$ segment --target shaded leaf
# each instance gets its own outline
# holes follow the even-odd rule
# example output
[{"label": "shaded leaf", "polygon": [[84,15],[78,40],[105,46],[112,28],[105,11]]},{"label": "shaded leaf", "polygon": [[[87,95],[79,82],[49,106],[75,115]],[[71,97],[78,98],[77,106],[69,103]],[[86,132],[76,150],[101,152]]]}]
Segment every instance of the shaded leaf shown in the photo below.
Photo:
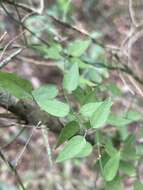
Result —
[{"label": "shaded leaf", "polygon": [[18,98],[19,99],[32,99],[31,92],[33,88],[32,89],[32,84],[27,80],[20,77],[14,73],[0,72],[0,90],[3,90]]},{"label": "shaded leaf", "polygon": [[58,139],[57,146],[55,147],[57,147],[63,143],[67,140],[69,139],[79,131],[79,126],[77,122],[76,121],[72,121],[70,122],[63,127],[65,128],[62,129]]},{"label": "shaded leaf", "polygon": [[56,86],[54,85],[44,85],[32,91],[32,94],[35,100],[38,102],[45,100],[51,99],[55,98],[58,94],[58,90]]},{"label": "shaded leaf", "polygon": [[136,170],[133,164],[134,163],[124,162],[126,161],[121,161],[120,164],[120,170],[124,173],[129,176],[135,176],[136,174]]},{"label": "shaded leaf", "polygon": [[118,177],[115,178],[115,179],[109,182],[107,182],[105,190],[124,190],[121,179]]}]

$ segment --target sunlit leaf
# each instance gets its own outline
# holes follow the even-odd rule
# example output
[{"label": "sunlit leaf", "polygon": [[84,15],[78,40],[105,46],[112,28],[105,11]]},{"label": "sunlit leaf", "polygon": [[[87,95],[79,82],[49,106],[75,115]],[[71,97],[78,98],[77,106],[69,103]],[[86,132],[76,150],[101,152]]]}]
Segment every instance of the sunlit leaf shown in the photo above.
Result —
[{"label": "sunlit leaf", "polygon": [[90,120],[91,124],[92,127],[95,128],[99,128],[104,126],[107,120],[110,113],[111,105],[112,107],[112,102],[110,98],[106,100],[97,108],[97,109],[92,115]]},{"label": "sunlit leaf", "polygon": [[37,102],[41,109],[45,111],[54,116],[60,117],[64,117],[68,115],[70,107],[69,109],[69,105],[58,100],[54,99],[49,100],[47,99],[48,100],[42,99],[44,100],[40,99],[39,101],[39,98]]},{"label": "sunlit leaf", "polygon": [[83,116],[87,117],[91,117],[92,115],[99,107],[103,102],[94,102],[92,103],[88,103],[84,105],[80,108],[80,112]]},{"label": "sunlit leaf", "polygon": [[56,160],[56,162],[62,162],[69,159],[74,158],[78,155],[78,157],[83,148],[86,144],[86,141],[84,137],[77,135],[79,136],[75,136],[69,140],[67,144],[65,145],[63,149],[60,153]]}]

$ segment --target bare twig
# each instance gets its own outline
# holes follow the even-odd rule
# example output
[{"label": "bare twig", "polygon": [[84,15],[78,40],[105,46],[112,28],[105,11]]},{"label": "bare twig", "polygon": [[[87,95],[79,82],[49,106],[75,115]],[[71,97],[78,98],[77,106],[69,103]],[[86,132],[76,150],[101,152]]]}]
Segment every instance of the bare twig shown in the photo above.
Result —
[{"label": "bare twig", "polygon": [[39,123],[34,127],[33,128],[31,133],[28,139],[27,140],[26,144],[25,145],[20,153],[17,157],[15,161],[15,167],[17,167],[19,162],[21,159],[27,147],[27,146],[29,143],[35,131],[41,124],[41,122],[37,122]]},{"label": "bare twig", "polygon": [[2,41],[7,34],[6,30],[4,33],[0,38],[0,43]]},{"label": "bare twig", "polygon": [[8,165],[8,166],[12,172],[14,174],[18,184],[19,184],[22,190],[26,190],[26,188],[24,186],[20,176],[19,175],[17,171],[11,162],[7,160],[3,152],[2,151],[1,149],[0,151],[0,158],[3,160],[6,165]]},{"label": "bare twig", "polygon": [[20,48],[21,49],[19,49],[6,58],[0,62],[0,69],[1,69],[5,66],[14,58],[24,50]]},{"label": "bare twig", "polygon": [[41,129],[44,142],[46,149],[49,162],[50,167],[51,169],[53,164],[52,159],[51,148],[49,143],[48,134],[48,128],[43,127],[42,129]]}]

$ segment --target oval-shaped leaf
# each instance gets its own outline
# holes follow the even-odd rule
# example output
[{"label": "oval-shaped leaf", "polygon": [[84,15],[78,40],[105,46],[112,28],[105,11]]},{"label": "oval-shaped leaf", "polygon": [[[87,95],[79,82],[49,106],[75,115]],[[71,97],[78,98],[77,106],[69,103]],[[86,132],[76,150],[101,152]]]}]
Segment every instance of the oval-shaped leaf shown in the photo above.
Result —
[{"label": "oval-shaped leaf", "polygon": [[94,103],[88,103],[84,105],[80,108],[80,113],[85,117],[91,117],[92,115],[103,102],[96,102]]},{"label": "oval-shaped leaf", "polygon": [[67,140],[69,139],[79,131],[79,126],[77,122],[76,121],[72,121],[68,123],[67,123],[61,131],[61,132],[58,139],[57,146],[55,147],[57,147],[63,143]]},{"label": "oval-shaped leaf", "polygon": [[86,50],[89,46],[91,42],[90,40],[77,40],[69,44],[67,51],[68,54],[74,56],[74,57],[78,57],[82,55]]},{"label": "oval-shaped leaf", "polygon": [[123,180],[119,177],[117,177],[111,181],[106,183],[106,187],[105,190],[124,190],[123,184],[122,181]]},{"label": "oval-shaped leaf", "polygon": [[30,99],[28,98],[32,99],[31,92],[33,89],[32,84],[27,80],[20,77],[14,73],[0,72],[0,90],[2,90],[6,91],[12,95],[18,98],[19,99]]},{"label": "oval-shaped leaf", "polygon": [[90,122],[92,127],[95,128],[99,128],[104,126],[107,120],[110,113],[111,105],[112,107],[112,102],[110,98],[106,100],[97,108],[97,109],[93,114],[91,117]]},{"label": "oval-shaped leaf", "polygon": [[88,156],[92,153],[92,149],[93,149],[92,145],[88,142],[87,141],[85,145],[80,152],[75,156],[79,158],[80,158]]},{"label": "oval-shaped leaf", "polygon": [[58,94],[58,90],[56,86],[54,85],[44,85],[32,91],[32,94],[34,98],[37,102],[41,101],[55,98]]},{"label": "oval-shaped leaf", "polygon": [[106,181],[112,181],[116,175],[119,167],[120,159],[120,152],[117,153],[108,160],[103,169],[103,173]]},{"label": "oval-shaped leaf", "polygon": [[60,101],[55,99],[49,100],[41,99],[40,101],[38,100],[37,102],[38,104],[41,108],[43,110],[54,116],[61,117],[66,117],[64,116],[68,115],[70,107],[69,109],[69,105]]},{"label": "oval-shaped leaf", "polygon": [[76,157],[82,150],[86,143],[86,141],[84,137],[82,136],[76,135],[78,136],[75,136],[69,140],[69,142],[65,145],[63,149],[60,153],[56,160],[56,162],[62,162],[69,159]]},{"label": "oval-shaped leaf", "polygon": [[63,85],[64,89],[65,89],[70,93],[75,90],[78,86],[79,82],[79,69],[77,64],[76,63],[72,65],[72,66],[67,73],[65,73],[63,81]]},{"label": "oval-shaped leaf", "polygon": [[134,165],[132,164],[134,163],[124,162],[126,161],[121,161],[120,164],[120,170],[125,174],[129,176],[136,176],[136,170]]},{"label": "oval-shaped leaf", "polygon": [[107,121],[108,124],[116,126],[122,126],[130,124],[132,121],[121,116],[118,116],[114,114],[110,114]]}]

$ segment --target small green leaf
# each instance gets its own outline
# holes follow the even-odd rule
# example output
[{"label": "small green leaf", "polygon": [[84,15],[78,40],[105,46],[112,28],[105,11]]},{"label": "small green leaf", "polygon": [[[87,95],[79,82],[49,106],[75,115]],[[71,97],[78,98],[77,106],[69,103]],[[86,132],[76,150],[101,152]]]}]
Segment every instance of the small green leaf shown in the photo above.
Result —
[{"label": "small green leaf", "polygon": [[32,99],[31,92],[33,88],[32,89],[32,84],[27,80],[24,79],[20,77],[14,73],[0,72],[0,90],[3,90],[18,98],[19,99]]},{"label": "small green leaf", "polygon": [[136,170],[133,164],[134,163],[124,162],[126,161],[121,161],[120,164],[120,170],[124,173],[129,176],[136,176]]},{"label": "small green leaf", "polygon": [[121,96],[122,95],[122,91],[121,90],[116,84],[112,83],[109,84],[105,87],[110,91],[111,91],[114,96]]},{"label": "small green leaf", "polygon": [[118,116],[112,113],[113,114],[110,114],[108,118],[107,123],[114,126],[122,126],[130,124],[132,121],[123,117],[124,116]]},{"label": "small green leaf", "polygon": [[46,53],[46,57],[50,59],[57,60],[61,59],[62,57],[60,54],[59,50],[55,47],[51,47],[49,48],[48,48]]},{"label": "small green leaf", "polygon": [[81,158],[84,157],[85,157],[91,154],[93,148],[91,144],[88,142],[87,141],[85,145],[80,152],[75,156]]},{"label": "small green leaf", "polygon": [[141,113],[140,113],[136,111],[128,111],[127,113],[126,111],[125,117],[130,120],[132,121],[136,121],[140,120],[142,116]]},{"label": "small green leaf", "polygon": [[64,89],[65,89],[70,93],[75,90],[78,86],[79,82],[79,69],[77,64],[76,63],[72,65],[72,66],[67,73],[65,73],[63,81],[63,85]]},{"label": "small green leaf", "polygon": [[133,161],[138,159],[138,156],[136,152],[136,146],[135,148],[136,139],[135,135],[132,134],[131,136],[130,134],[124,142],[121,152],[121,156],[122,160],[129,161],[129,160],[133,160]]},{"label": "small green leaf", "polygon": [[108,160],[103,169],[103,173],[106,181],[112,181],[116,175],[119,168],[120,158],[120,152],[117,153]]},{"label": "small green leaf", "polygon": [[72,121],[68,123],[67,123],[61,131],[61,132],[58,139],[57,146],[55,147],[57,147],[63,143],[67,140],[69,139],[79,131],[79,126],[77,122],[76,121]]},{"label": "small green leaf", "polygon": [[77,40],[69,44],[67,51],[68,54],[73,56],[76,57],[80,57],[86,50],[89,46],[91,42],[90,40]]},{"label": "small green leaf", "polygon": [[85,117],[91,117],[93,114],[99,107],[103,102],[97,102],[93,103],[88,103],[84,105],[80,108],[80,113]]},{"label": "small green leaf", "polygon": [[112,102],[110,98],[106,100],[98,107],[98,108],[93,114],[91,117],[90,122],[91,122],[91,126],[94,128],[99,128],[104,126],[107,120],[110,113],[111,105],[112,107]]},{"label": "small green leaf", "polygon": [[89,70],[88,68],[88,72],[87,77],[92,81],[99,84],[100,83],[102,82],[102,77],[100,73],[95,69],[94,68],[90,68]]},{"label": "small green leaf", "polygon": [[44,85],[32,91],[32,94],[35,100],[38,102],[45,100],[51,99],[55,98],[58,94],[58,90],[56,86],[54,85]]},{"label": "small green leaf", "polygon": [[115,178],[115,179],[111,181],[106,183],[106,187],[105,190],[124,190],[121,179],[118,177]]},{"label": "small green leaf", "polygon": [[60,153],[56,160],[56,162],[62,162],[69,159],[76,157],[82,150],[86,143],[86,141],[84,137],[77,135],[79,136],[75,136],[69,140],[67,144],[65,145],[63,149]]},{"label": "small green leaf", "polygon": [[55,99],[50,100],[46,99],[48,100],[42,99],[44,100],[40,99],[40,101],[38,100],[37,102],[38,104],[41,108],[43,110],[54,116],[60,117],[64,117],[68,115],[69,111],[69,105],[60,101]]},{"label": "small green leaf", "polygon": [[112,157],[113,156],[117,153],[117,151],[114,147],[110,139],[106,141],[105,147],[105,151],[106,151],[108,155]]}]

